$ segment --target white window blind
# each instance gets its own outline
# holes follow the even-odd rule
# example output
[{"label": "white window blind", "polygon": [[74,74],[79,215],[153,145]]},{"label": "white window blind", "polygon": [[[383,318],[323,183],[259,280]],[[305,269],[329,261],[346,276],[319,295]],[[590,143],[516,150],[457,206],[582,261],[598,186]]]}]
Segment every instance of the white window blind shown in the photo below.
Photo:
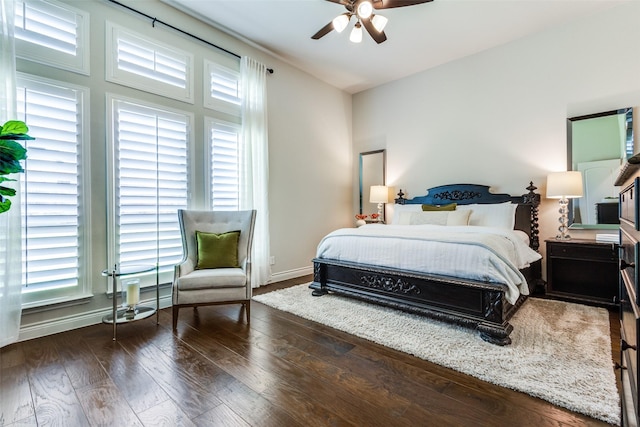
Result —
[{"label": "white window blind", "polygon": [[239,145],[240,125],[232,123],[206,118],[205,126],[209,140],[210,160],[210,178],[209,182],[210,190],[211,208],[219,210],[239,210],[239,163],[240,149]]},{"label": "white window blind", "polygon": [[[162,283],[171,280],[174,265],[182,259],[182,243],[177,214],[177,209],[186,209],[188,204],[188,145],[190,126],[190,116],[121,100],[113,99],[113,152],[112,167],[114,179],[113,186],[113,226],[115,239],[113,259],[118,264],[158,265]],[[155,283],[155,276],[150,280],[146,284]]]},{"label": "white window blind", "polygon": [[173,47],[162,45],[107,21],[107,80],[116,83],[190,103],[194,102],[193,84],[193,55]]},{"label": "white window blind", "polygon": [[232,114],[236,116],[240,114],[241,97],[240,90],[240,72],[224,66],[210,61],[205,60],[205,67],[204,74],[205,78],[204,87],[208,89],[209,93],[204,100],[205,107]]},{"label": "white window blind", "polygon": [[63,86],[38,78],[21,75],[18,77],[17,100],[19,118],[27,123],[30,135],[37,139],[24,142],[27,149],[27,159],[24,163],[25,172],[20,175],[21,185],[23,251],[23,290],[24,302],[27,306],[55,302],[85,295],[86,272],[89,262],[84,253],[87,246],[82,237],[81,228],[84,213],[81,181],[83,124],[85,89]]},{"label": "white window blind", "polygon": [[60,68],[89,75],[89,24],[90,18],[88,13],[65,4],[47,0],[17,0],[15,11],[15,25],[16,55],[22,58]]}]

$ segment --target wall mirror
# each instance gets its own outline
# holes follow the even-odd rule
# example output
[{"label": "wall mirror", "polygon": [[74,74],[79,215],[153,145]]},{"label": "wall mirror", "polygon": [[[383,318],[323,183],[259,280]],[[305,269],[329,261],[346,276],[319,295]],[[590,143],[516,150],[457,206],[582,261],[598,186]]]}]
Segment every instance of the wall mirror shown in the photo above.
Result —
[{"label": "wall mirror", "polygon": [[[371,214],[377,212],[377,204],[369,202],[370,194],[370,187],[373,185],[386,185],[386,149],[363,152],[359,154],[359,214]],[[384,218],[384,210],[383,215]]]},{"label": "wall mirror", "polygon": [[571,118],[567,120],[567,169],[582,171],[584,196],[570,201],[569,220],[573,228],[615,228],[618,221],[618,188],[614,184],[625,161],[634,154],[633,125],[633,108],[625,108]]}]

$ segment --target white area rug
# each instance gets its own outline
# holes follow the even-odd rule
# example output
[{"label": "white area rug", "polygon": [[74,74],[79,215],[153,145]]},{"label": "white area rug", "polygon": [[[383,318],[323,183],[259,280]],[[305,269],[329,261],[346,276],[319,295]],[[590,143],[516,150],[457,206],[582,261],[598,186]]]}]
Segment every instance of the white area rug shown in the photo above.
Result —
[{"label": "white area rug", "polygon": [[255,301],[329,326],[487,381],[541,398],[554,404],[616,425],[620,424],[620,403],[612,361],[608,311],[604,309],[555,301],[529,298],[510,322],[514,327],[511,346],[500,347],[483,341],[477,332],[407,313],[330,294],[320,297],[313,297],[307,285],[299,285],[253,297]]}]

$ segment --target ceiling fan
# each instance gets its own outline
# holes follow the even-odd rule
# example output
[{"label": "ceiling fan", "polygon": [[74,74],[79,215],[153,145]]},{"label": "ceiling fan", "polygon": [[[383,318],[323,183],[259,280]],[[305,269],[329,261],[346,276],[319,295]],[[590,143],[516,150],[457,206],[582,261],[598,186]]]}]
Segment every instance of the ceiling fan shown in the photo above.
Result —
[{"label": "ceiling fan", "polygon": [[434,0],[325,0],[345,6],[348,12],[339,15],[313,35],[311,38],[317,40],[334,30],[340,33],[346,28],[353,16],[356,16],[356,23],[350,35],[351,42],[359,43],[362,39],[362,25],[374,40],[379,44],[385,41],[387,38],[383,30],[389,20],[383,16],[374,14],[374,10],[386,9],[416,5],[433,1]]}]

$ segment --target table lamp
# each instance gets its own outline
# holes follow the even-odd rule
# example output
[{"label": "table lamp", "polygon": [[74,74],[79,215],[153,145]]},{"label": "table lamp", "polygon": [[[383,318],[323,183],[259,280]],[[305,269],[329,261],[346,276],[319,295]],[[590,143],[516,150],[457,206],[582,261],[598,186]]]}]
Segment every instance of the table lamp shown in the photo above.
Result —
[{"label": "table lamp", "polygon": [[383,204],[389,202],[389,187],[382,185],[374,185],[370,187],[370,203],[377,203],[378,213],[378,222],[382,222],[382,216]]},{"label": "table lamp", "polygon": [[559,240],[568,240],[571,236],[567,233],[568,227],[568,211],[567,207],[568,203],[567,199],[574,198],[578,198],[583,196],[582,174],[578,171],[566,171],[550,173],[547,178],[547,198],[558,198],[560,207],[559,210],[560,216],[559,220],[560,226],[558,227],[559,233],[555,238]]}]

